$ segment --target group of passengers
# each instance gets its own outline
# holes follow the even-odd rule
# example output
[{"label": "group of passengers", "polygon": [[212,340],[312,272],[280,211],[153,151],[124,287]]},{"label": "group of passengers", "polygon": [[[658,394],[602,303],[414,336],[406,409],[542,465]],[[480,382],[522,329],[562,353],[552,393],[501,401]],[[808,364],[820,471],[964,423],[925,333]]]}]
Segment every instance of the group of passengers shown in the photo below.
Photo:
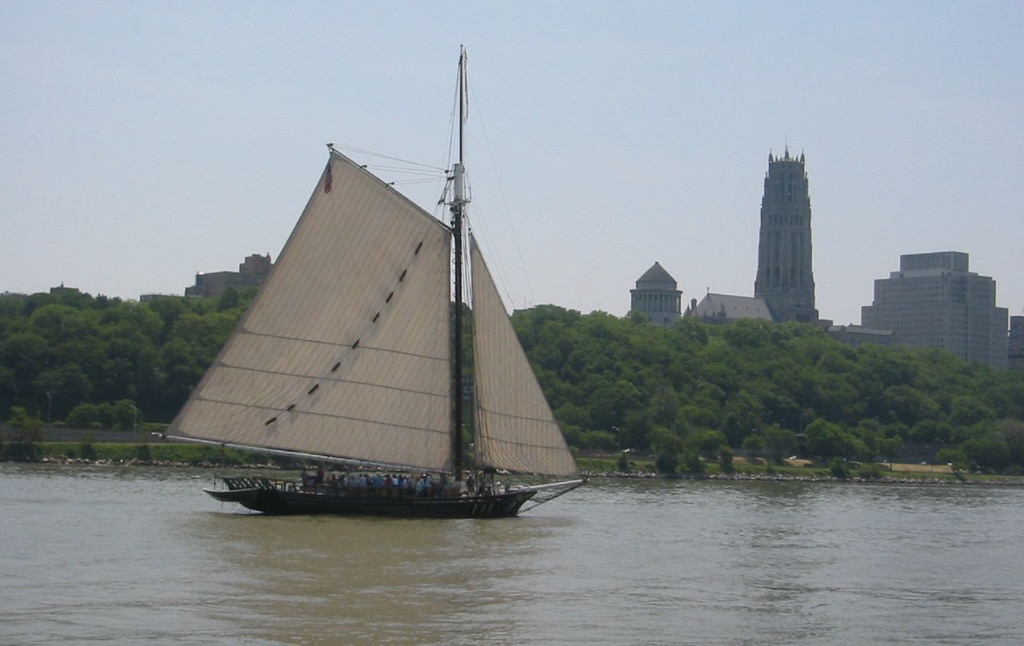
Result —
[{"label": "group of passengers", "polygon": [[315,489],[321,486],[341,489],[361,495],[372,495],[385,490],[390,491],[397,490],[401,491],[400,495],[409,495],[414,494],[418,497],[430,497],[446,495],[448,488],[448,478],[443,474],[438,480],[428,473],[424,473],[417,477],[405,474],[357,473],[333,474],[328,478],[321,466],[314,475],[303,469],[302,476],[302,486],[307,489]]},{"label": "group of passengers", "polygon": [[328,478],[321,466],[314,475],[303,469],[302,476],[302,486],[307,489],[316,489],[322,486],[338,489],[359,495],[374,495],[384,492],[399,491],[398,496],[434,497],[455,496],[467,494],[481,496],[494,494],[501,485],[493,482],[493,476],[483,478],[478,482],[471,476],[466,480],[465,488],[453,489],[447,475],[443,474],[437,479],[427,472],[417,476],[403,474],[359,473],[333,474]]},{"label": "group of passengers", "polygon": [[417,480],[410,476],[402,474],[395,475],[375,473],[371,475],[363,474],[348,474],[344,476],[341,485],[346,488],[363,489],[369,489],[394,488],[408,490],[413,488],[418,494],[430,487],[430,476],[425,474]]}]

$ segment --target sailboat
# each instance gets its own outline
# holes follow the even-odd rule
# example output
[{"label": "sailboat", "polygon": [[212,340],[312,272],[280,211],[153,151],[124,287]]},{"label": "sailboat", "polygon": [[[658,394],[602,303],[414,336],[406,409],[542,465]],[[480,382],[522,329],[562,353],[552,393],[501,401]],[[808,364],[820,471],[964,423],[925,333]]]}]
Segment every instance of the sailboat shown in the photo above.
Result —
[{"label": "sailboat", "polygon": [[[465,118],[465,50],[459,57],[459,151],[445,193],[451,221],[439,220],[330,144],[327,165],[279,257],[242,319],[168,430],[171,438],[284,455],[320,465],[317,475],[293,481],[261,476],[224,476],[223,487],[205,490],[216,499],[268,514],[356,514],[440,518],[509,517],[581,485],[579,471],[514,331],[488,267],[465,222],[467,197],[462,135]],[[544,484],[503,484],[500,479],[516,474],[566,480]],[[462,344],[469,327],[472,335],[472,375],[464,374],[467,353]],[[472,426],[471,450],[466,449],[463,428]],[[322,466],[344,468],[328,476]],[[473,415],[463,409],[469,399]]]}]

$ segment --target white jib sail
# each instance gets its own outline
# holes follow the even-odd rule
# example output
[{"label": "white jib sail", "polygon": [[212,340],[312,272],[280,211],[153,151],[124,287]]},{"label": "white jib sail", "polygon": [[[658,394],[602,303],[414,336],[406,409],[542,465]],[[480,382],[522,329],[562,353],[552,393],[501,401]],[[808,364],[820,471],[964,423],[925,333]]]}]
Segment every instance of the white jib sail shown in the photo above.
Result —
[{"label": "white jib sail", "polygon": [[577,476],[577,467],[512,326],[495,285],[475,242],[471,239],[472,298],[476,396],[479,409],[476,447],[476,460],[481,464],[514,472],[566,477]]}]

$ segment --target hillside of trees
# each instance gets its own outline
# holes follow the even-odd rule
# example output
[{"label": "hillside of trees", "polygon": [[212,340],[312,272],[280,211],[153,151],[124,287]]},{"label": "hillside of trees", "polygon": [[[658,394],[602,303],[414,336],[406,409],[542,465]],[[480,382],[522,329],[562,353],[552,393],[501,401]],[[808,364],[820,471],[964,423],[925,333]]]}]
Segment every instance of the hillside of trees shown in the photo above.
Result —
[{"label": "hillside of trees", "polygon": [[874,459],[895,457],[903,443],[916,440],[941,445],[940,461],[1004,472],[1020,473],[1024,458],[1024,374],[964,362],[946,351],[866,346],[855,348],[836,341],[814,326],[746,320],[720,327],[682,318],[671,329],[651,325],[641,313],[619,318],[598,312],[584,315],[550,305],[517,312],[512,321],[533,363],[541,383],[570,443],[578,447],[631,448],[680,455],[697,452],[712,457],[726,449],[742,448],[777,460],[797,451],[818,458]]},{"label": "hillside of trees", "polygon": [[8,420],[15,406],[45,422],[62,421],[73,427],[131,428],[143,421],[170,422],[214,358],[254,295],[255,287],[244,291],[229,289],[219,300],[164,296],[142,303],[72,292],[55,295],[38,293],[24,299],[0,298],[0,419]]},{"label": "hillside of trees", "polygon": [[[864,460],[895,457],[906,442],[921,441],[942,446],[938,460],[1001,473],[1024,474],[1024,373],[965,363],[947,352],[873,346],[851,347],[833,340],[814,326],[743,321],[719,327],[684,318],[670,328],[654,326],[640,313],[621,318],[598,312],[586,314],[549,305],[516,312],[512,321],[570,445],[579,449],[655,453],[671,462],[699,456],[714,458],[731,456],[738,449],[775,460],[796,453],[827,459]],[[230,290],[218,300],[164,296],[142,304],[76,293],[0,299],[0,421],[23,417],[87,428],[134,428],[142,422],[169,422],[213,359],[254,293]]]}]

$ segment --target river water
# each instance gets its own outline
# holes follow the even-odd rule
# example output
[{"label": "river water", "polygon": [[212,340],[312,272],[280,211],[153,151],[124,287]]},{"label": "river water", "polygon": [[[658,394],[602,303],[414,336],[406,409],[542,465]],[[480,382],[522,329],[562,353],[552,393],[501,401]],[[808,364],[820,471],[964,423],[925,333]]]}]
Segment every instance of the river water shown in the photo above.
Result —
[{"label": "river water", "polygon": [[219,504],[201,492],[214,475],[207,470],[0,464],[0,643],[5,644],[494,644],[1024,644],[1024,549],[1024,489],[944,485],[875,485],[783,482],[597,481],[515,519],[445,521],[326,517],[264,517]]}]

